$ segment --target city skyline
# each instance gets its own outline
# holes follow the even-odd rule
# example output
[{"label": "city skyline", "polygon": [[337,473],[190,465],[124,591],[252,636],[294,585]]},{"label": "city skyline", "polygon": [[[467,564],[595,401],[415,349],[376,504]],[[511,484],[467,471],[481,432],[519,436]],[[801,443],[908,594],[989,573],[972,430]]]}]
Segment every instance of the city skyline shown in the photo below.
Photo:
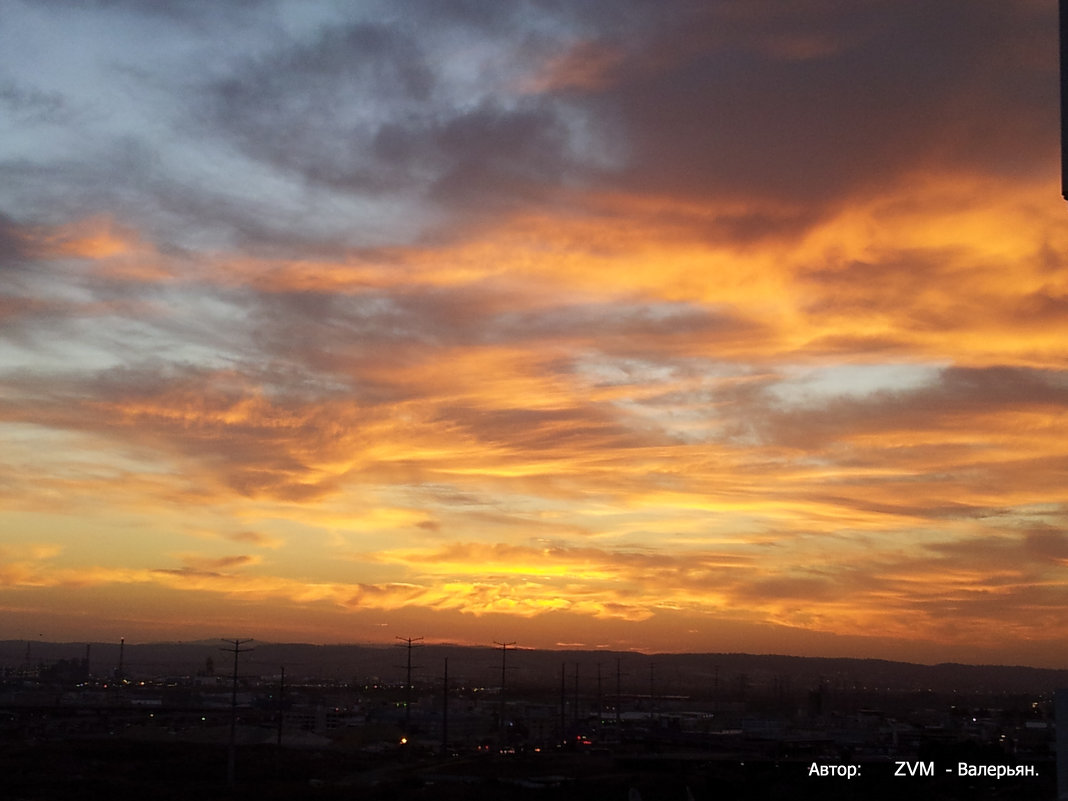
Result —
[{"label": "city skyline", "polygon": [[1068,437],[1068,227],[1059,187],[1057,5],[1049,0],[900,2],[690,3],[245,2],[2,2],[0,21],[0,639],[161,641],[240,633],[263,641],[390,642],[400,635],[468,644],[515,641],[527,647],[762,653],[1059,666],[1068,665]]}]

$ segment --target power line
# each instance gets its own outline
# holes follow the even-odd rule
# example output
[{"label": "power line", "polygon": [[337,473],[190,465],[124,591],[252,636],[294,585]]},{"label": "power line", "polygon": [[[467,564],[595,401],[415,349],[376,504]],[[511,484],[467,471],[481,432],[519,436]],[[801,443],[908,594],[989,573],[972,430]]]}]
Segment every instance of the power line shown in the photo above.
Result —
[{"label": "power line", "polygon": [[405,695],[405,714],[404,735],[407,741],[411,734],[410,719],[412,680],[412,647],[419,647],[423,637],[414,638],[397,636],[396,639],[401,640],[397,647],[406,647],[407,651]]},{"label": "power line", "polygon": [[285,718],[285,705],[284,701],[285,695],[285,667],[284,665],[280,667],[279,697],[278,706],[277,746],[280,748],[282,744],[284,720]]},{"label": "power line", "polygon": [[443,753],[448,753],[448,711],[449,703],[448,698],[449,690],[448,667],[448,656],[444,657],[444,669],[442,699],[442,749]]},{"label": "power line", "polygon": [[560,673],[560,739],[561,743],[566,743],[567,739],[566,706],[566,662],[561,662]]},{"label": "power line", "polygon": [[219,649],[233,654],[233,661],[230,734],[228,754],[227,773],[227,781],[229,786],[235,786],[236,741],[237,699],[238,669],[238,658],[240,654],[255,650],[251,648],[242,648],[253,639],[224,639],[224,642],[231,643],[231,647]]},{"label": "power line", "polygon": [[597,672],[597,683],[596,706],[597,724],[600,728],[603,722],[601,719],[603,714],[602,703],[602,679],[601,662],[596,662]]},{"label": "power line", "polygon": [[500,696],[499,729],[503,738],[505,728],[505,691],[506,661],[506,655],[509,649],[515,650],[516,642],[502,642],[494,641],[495,645],[500,646],[502,652],[501,673]]},{"label": "power line", "polygon": [[579,724],[579,663],[577,660],[574,665],[574,683],[573,706],[573,716],[574,724],[577,731]]},{"label": "power line", "polygon": [[656,701],[655,688],[655,662],[650,661],[649,668],[649,694],[650,698],[649,711],[649,720],[653,719],[655,716]]}]

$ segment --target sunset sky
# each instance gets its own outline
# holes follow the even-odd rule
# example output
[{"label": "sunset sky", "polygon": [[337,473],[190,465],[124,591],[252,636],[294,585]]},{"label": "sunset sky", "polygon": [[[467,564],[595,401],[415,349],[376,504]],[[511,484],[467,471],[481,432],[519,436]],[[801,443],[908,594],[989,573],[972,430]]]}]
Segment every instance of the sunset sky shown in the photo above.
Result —
[{"label": "sunset sky", "polygon": [[1060,197],[1056,3],[1051,0],[710,0],[699,2],[176,0],[0,0],[0,639],[143,641],[227,636],[304,642],[439,641],[671,651],[738,651],[1059,666],[1068,660],[1068,206]]}]

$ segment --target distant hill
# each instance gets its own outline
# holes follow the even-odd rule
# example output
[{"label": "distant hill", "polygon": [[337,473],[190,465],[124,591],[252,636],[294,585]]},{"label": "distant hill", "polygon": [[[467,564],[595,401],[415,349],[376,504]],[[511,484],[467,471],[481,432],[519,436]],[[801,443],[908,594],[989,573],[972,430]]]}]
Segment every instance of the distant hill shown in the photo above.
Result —
[{"label": "distant hill", "polygon": [[[514,688],[543,689],[559,687],[562,667],[568,688],[573,685],[576,670],[586,693],[599,681],[606,695],[615,692],[618,665],[621,691],[630,694],[705,695],[715,690],[728,694],[743,687],[756,691],[786,685],[794,692],[823,687],[842,690],[1039,694],[1068,686],[1068,671],[1018,666],[926,665],[880,660],[740,654],[650,654],[604,651],[557,651],[512,649],[506,655],[506,683]],[[291,680],[399,683],[404,682],[405,648],[388,645],[324,645],[250,642],[251,651],[241,655],[240,672],[243,676],[276,677],[283,666]],[[223,639],[188,642],[126,644],[122,655],[124,669],[130,677],[191,676],[213,668],[216,675],[230,676],[233,661]],[[439,682],[447,656],[452,686],[500,686],[502,653],[495,648],[435,644],[413,649],[413,682],[430,686]],[[85,659],[86,643],[30,642],[29,664],[51,665],[62,659]],[[119,665],[119,643],[92,643],[87,646],[91,672],[98,676],[112,675]],[[27,641],[0,641],[0,667],[19,668],[27,663]]]}]

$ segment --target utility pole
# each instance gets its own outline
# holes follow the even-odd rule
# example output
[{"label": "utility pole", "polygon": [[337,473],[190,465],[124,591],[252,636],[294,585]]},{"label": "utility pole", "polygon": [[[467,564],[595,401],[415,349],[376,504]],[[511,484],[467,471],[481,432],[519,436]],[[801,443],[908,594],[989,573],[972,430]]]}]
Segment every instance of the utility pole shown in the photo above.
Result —
[{"label": "utility pole", "polygon": [[579,733],[579,662],[576,661],[574,667],[573,703],[573,721],[576,728],[576,732]]},{"label": "utility pole", "polygon": [[621,690],[621,657],[617,656],[616,681],[616,702],[615,706],[616,730],[619,741],[622,742],[621,714],[621,701],[622,697]]},{"label": "utility pole", "polygon": [[494,641],[494,644],[501,647],[502,653],[501,674],[500,695],[500,702],[499,723],[500,735],[503,741],[505,733],[505,688],[506,664],[506,656],[509,649],[514,650],[516,645],[515,641],[505,643],[503,642]]},{"label": "utility pole", "polygon": [[566,743],[567,737],[566,714],[566,662],[562,662],[560,673],[560,717],[561,741]]},{"label": "utility pole", "polygon": [[281,749],[284,720],[285,669],[285,666],[281,666],[279,691],[278,712],[277,741],[277,746]]},{"label": "utility pole", "polygon": [[601,662],[596,663],[597,671],[597,684],[596,703],[595,707],[596,713],[596,725],[599,736],[603,727],[602,690],[602,679]]},{"label": "utility pole", "polygon": [[411,672],[412,674],[412,647],[419,647],[419,643],[423,640],[423,637],[413,638],[410,637],[406,638],[398,636],[395,638],[401,641],[401,645],[406,647],[407,651],[406,677],[405,692],[405,715],[404,736],[407,741],[411,733],[410,718],[412,683]]},{"label": "utility pole", "polygon": [[655,662],[650,662],[649,669],[649,689],[650,703],[649,718],[653,720],[655,705],[655,675],[654,671],[655,667]]},{"label": "utility pole", "polygon": [[223,641],[231,644],[230,647],[219,649],[233,654],[233,661],[230,732],[227,769],[227,784],[232,788],[235,784],[236,742],[237,698],[238,672],[238,660],[239,654],[255,650],[251,648],[243,648],[244,645],[252,641],[251,639],[224,639]]},{"label": "utility pole", "polygon": [[449,691],[448,668],[448,657],[444,657],[443,693],[442,698],[442,747],[443,753],[448,753],[448,695]]}]

